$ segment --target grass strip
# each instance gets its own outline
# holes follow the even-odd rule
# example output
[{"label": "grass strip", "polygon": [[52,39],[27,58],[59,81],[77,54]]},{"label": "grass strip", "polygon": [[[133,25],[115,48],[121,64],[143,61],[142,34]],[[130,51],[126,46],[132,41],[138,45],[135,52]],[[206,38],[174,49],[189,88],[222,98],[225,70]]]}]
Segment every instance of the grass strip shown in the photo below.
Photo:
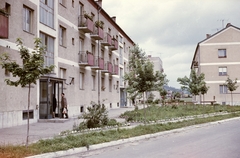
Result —
[{"label": "grass strip", "polygon": [[236,117],[240,116],[239,112],[234,113],[204,118],[198,118],[190,120],[186,120],[181,122],[171,123],[162,124],[140,125],[134,128],[127,129],[123,129],[119,128],[112,130],[88,133],[76,135],[69,135],[65,137],[56,137],[52,139],[43,140],[39,140],[39,141],[30,145],[27,150],[25,146],[16,146],[10,145],[0,146],[0,157],[7,158],[20,158],[28,156],[41,154],[50,152],[54,152],[62,150],[66,150],[74,148],[83,147],[89,147],[90,145],[113,141],[121,139],[124,139],[132,137],[139,136],[147,134],[151,134],[164,131],[169,130],[185,127],[193,125],[222,120]]}]

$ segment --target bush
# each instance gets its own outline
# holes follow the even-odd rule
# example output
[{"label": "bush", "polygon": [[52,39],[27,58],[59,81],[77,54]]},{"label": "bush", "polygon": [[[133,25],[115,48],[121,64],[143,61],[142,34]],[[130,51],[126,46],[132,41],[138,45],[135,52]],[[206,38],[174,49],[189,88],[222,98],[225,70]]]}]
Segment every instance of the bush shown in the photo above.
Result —
[{"label": "bush", "polygon": [[104,104],[100,105],[101,104],[92,103],[93,106],[88,108],[87,107],[88,113],[84,113],[83,115],[83,119],[85,119],[84,124],[84,126],[87,126],[87,128],[94,128],[103,126],[107,125],[109,120],[107,114],[107,110]]}]

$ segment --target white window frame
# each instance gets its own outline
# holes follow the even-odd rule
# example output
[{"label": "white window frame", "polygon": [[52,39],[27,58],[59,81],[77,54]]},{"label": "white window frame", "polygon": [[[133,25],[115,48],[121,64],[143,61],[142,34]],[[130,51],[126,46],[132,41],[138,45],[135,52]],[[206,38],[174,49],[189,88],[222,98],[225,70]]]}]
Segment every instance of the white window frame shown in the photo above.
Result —
[{"label": "white window frame", "polygon": [[219,88],[220,94],[227,94],[228,93],[228,89],[226,85],[219,85]]},{"label": "white window frame", "polygon": [[219,67],[219,76],[227,76],[227,67]]},{"label": "white window frame", "polygon": [[24,6],[23,9],[23,30],[28,32],[32,33],[32,21],[33,11],[27,7]]}]

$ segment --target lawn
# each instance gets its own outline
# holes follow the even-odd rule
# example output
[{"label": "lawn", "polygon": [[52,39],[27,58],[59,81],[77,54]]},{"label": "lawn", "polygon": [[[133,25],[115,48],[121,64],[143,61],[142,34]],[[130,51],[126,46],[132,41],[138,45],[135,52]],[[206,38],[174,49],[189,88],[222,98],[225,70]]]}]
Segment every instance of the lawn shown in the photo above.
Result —
[{"label": "lawn", "polygon": [[[32,155],[42,154],[43,153],[54,152],[62,150],[66,150],[74,148],[83,147],[88,147],[92,145],[122,139],[148,134],[150,134],[173,129],[209,122],[231,118],[240,116],[240,106],[224,106],[220,105],[212,106],[207,105],[205,106],[200,105],[182,106],[177,106],[168,106],[164,107],[156,106],[150,106],[144,109],[128,111],[121,115],[121,117],[125,117],[128,121],[135,122],[140,122],[140,125],[134,128],[124,128],[118,127],[114,129],[106,130],[95,131],[91,131],[84,133],[70,134],[66,136],[59,136],[52,139],[40,140],[37,142],[29,145],[28,149],[24,146],[14,146],[12,145],[0,146],[0,157],[7,158],[20,158]],[[203,114],[210,114],[214,113],[216,114],[219,112],[227,112],[223,115],[210,116],[205,118],[193,117],[193,119],[185,120],[178,122],[156,123],[160,120],[170,120],[176,118],[186,118],[189,116],[195,116]]]}]

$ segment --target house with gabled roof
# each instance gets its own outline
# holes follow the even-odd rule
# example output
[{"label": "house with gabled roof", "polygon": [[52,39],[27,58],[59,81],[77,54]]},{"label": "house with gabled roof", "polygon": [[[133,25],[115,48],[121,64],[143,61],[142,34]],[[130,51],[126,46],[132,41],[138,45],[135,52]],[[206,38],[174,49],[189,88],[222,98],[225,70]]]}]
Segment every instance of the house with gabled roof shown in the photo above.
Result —
[{"label": "house with gabled roof", "polygon": [[[240,28],[239,28],[229,23],[226,26],[226,27],[212,35],[207,34],[205,39],[197,44],[195,52],[192,61],[191,65],[191,69],[195,69],[197,74],[204,73],[205,75],[205,81],[209,89],[207,93],[203,96],[195,96],[193,99],[198,103],[203,102],[208,103],[215,102],[222,105],[231,105],[231,93],[225,84],[228,77],[233,80],[238,79],[238,85],[240,85]],[[237,90],[233,91],[233,105],[240,105],[240,88],[237,88]]]}]

